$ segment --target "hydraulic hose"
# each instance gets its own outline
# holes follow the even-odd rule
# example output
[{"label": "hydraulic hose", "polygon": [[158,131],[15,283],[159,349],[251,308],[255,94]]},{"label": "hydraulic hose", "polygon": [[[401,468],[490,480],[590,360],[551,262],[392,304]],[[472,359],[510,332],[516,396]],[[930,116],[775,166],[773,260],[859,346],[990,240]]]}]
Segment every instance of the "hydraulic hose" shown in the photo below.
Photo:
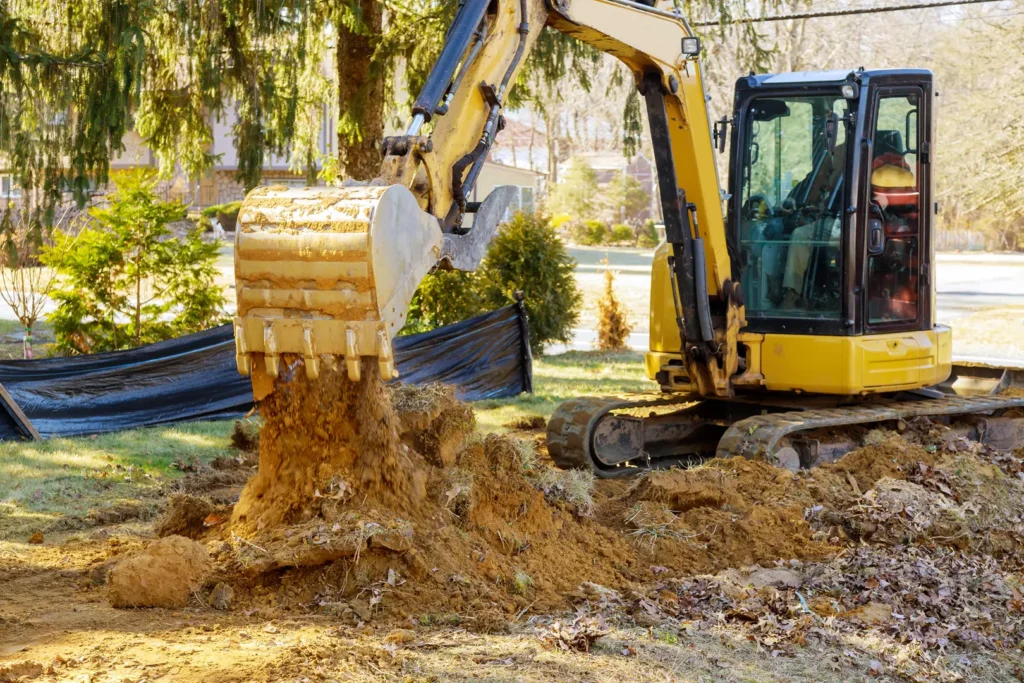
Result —
[{"label": "hydraulic hose", "polygon": [[[500,109],[509,83],[523,55],[529,30],[529,24],[527,19],[528,7],[527,0],[520,0],[520,23],[518,28],[519,38],[517,48],[512,60],[503,77],[497,90],[497,102],[492,105],[481,137],[474,149],[453,165],[452,193],[455,203],[446,218],[445,227],[452,230],[460,221],[466,206],[466,191],[473,187],[496,135],[495,125],[500,131],[499,119]],[[463,177],[467,167],[471,167],[468,176]]]}]

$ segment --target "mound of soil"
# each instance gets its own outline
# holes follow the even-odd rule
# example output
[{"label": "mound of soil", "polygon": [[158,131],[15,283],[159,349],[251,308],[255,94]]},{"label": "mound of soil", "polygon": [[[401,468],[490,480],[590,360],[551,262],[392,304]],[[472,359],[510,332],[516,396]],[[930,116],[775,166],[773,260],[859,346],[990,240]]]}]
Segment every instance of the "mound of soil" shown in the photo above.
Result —
[{"label": "mound of soil", "polygon": [[[557,471],[541,460],[533,443],[510,436],[473,437],[473,413],[445,386],[383,388],[373,364],[366,364],[361,382],[351,383],[343,373],[325,373],[314,383],[300,377],[282,385],[263,403],[258,474],[246,485],[229,524],[198,532],[217,547],[218,570],[234,590],[234,604],[259,608],[315,610],[355,623],[371,620],[452,619],[479,629],[499,628],[529,612],[562,609],[574,601],[594,599],[587,586],[627,593],[652,580],[676,580],[750,565],[775,566],[778,562],[831,560],[849,545],[869,540],[889,544],[936,543],[965,548],[963,538],[990,538],[985,547],[1010,549],[1022,516],[1022,482],[995,466],[992,454],[955,445],[943,428],[923,425],[903,435],[875,430],[864,437],[869,444],[836,462],[796,474],[761,461],[736,458],[711,461],[700,467],[653,472],[629,481],[595,481],[588,473]],[[924,444],[924,433],[943,445]],[[987,522],[993,533],[974,533]]]},{"label": "mound of soil", "polygon": [[153,542],[145,550],[120,561],[107,575],[108,597],[113,607],[181,607],[187,604],[191,595],[200,589],[213,570],[213,566],[205,547],[182,536],[169,536]]}]

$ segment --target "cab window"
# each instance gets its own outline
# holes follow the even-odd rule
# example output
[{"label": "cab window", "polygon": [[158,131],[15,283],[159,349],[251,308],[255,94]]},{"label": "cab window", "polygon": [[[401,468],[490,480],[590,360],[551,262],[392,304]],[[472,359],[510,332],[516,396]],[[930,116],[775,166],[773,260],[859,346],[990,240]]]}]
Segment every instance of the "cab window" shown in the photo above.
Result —
[{"label": "cab window", "polygon": [[867,232],[867,321],[869,325],[880,326],[917,322],[919,314],[919,276],[921,199],[917,142],[919,94],[882,96],[877,103],[870,169],[870,199]]},{"label": "cab window", "polygon": [[742,123],[745,143],[741,161],[740,214],[739,239],[747,315],[754,317],[792,317],[835,320],[841,318],[841,244],[844,172],[846,165],[846,131],[841,119],[846,113],[846,101],[838,95],[828,95],[756,98],[750,105]]}]

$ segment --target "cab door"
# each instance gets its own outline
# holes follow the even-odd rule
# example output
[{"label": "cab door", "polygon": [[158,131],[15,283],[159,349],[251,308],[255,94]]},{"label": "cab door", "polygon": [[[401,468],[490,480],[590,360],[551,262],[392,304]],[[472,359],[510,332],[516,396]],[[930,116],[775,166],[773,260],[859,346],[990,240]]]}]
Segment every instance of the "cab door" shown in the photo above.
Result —
[{"label": "cab door", "polygon": [[931,238],[932,218],[930,188],[929,92],[921,85],[894,85],[875,88],[871,106],[868,153],[863,155],[866,201],[865,221],[862,230],[864,330],[868,334],[931,329]]}]

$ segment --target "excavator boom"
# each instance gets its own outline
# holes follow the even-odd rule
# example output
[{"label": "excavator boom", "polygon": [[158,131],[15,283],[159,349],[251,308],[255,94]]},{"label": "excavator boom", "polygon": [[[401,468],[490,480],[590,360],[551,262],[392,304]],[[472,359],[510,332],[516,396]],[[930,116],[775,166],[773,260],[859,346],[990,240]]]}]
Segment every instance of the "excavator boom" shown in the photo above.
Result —
[{"label": "excavator boom", "polygon": [[[475,270],[508,204],[509,192],[495,192],[477,207],[467,201],[495,137],[504,125],[502,108],[523,62],[545,26],[560,30],[619,58],[632,72],[645,99],[652,131],[662,206],[670,241],[675,245],[673,289],[684,352],[681,360],[697,392],[721,396],[731,395],[730,377],[737,370],[736,337],[744,316],[740,291],[732,282],[699,55],[700,45],[680,15],[625,0],[573,0],[550,5],[544,0],[465,0],[460,6],[438,58],[415,103],[407,133],[383,140],[384,158],[379,176],[367,184],[322,188],[261,187],[250,192],[240,210],[235,255],[238,309],[235,324],[238,371],[251,375],[257,400],[271,391],[277,378],[292,373],[300,357],[306,376],[316,378],[322,366],[346,366],[350,379],[359,380],[362,358],[376,359],[385,378],[396,376],[390,342],[404,324],[409,302],[420,280],[433,268]],[[464,225],[469,213],[475,214],[471,228]]]}]

